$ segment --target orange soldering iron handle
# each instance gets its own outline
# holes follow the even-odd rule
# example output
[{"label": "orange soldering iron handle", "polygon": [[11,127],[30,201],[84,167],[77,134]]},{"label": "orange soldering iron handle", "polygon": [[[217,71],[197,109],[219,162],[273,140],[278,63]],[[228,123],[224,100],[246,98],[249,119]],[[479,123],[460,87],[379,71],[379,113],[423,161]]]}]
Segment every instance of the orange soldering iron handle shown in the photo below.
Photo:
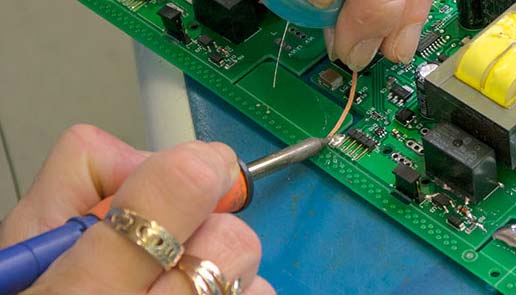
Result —
[{"label": "orange soldering iron handle", "polygon": [[[251,201],[253,190],[253,183],[250,177],[245,164],[240,161],[241,171],[236,182],[227,194],[221,198],[214,212],[215,213],[236,213],[246,208]],[[109,196],[101,201],[86,214],[93,215],[102,220],[107,214],[111,206],[113,196]]]},{"label": "orange soldering iron handle", "polygon": [[234,213],[238,212],[242,210],[246,207],[249,202],[249,190],[245,175],[242,170],[235,183],[232,187],[229,192],[220,199],[218,204],[213,213]]}]

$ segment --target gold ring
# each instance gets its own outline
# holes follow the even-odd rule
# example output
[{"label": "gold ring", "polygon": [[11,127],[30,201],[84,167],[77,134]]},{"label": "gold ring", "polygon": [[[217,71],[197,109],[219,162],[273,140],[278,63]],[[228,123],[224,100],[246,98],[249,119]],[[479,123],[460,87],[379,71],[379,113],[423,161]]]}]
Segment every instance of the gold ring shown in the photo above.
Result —
[{"label": "gold ring", "polygon": [[187,255],[183,255],[178,265],[179,269],[185,273],[190,279],[196,292],[196,295],[241,295],[242,291],[240,278],[231,283],[228,283],[225,277],[217,266],[209,260],[202,260],[194,256]]},{"label": "gold ring", "polygon": [[180,242],[163,228],[157,222],[145,219],[134,212],[126,209],[115,208],[111,208],[104,220],[106,224],[111,226],[115,230],[144,249],[148,253],[160,263],[165,270],[169,270],[177,264],[184,252],[184,248]]}]

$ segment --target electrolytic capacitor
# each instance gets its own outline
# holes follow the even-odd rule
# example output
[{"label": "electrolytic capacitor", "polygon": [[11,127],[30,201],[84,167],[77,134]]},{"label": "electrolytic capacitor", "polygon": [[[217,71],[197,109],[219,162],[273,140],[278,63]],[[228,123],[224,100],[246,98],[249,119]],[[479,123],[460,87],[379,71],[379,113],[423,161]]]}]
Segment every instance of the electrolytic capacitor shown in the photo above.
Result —
[{"label": "electrolytic capacitor", "polygon": [[420,112],[424,117],[429,117],[429,112],[427,104],[426,96],[425,83],[425,78],[438,68],[439,63],[435,62],[426,62],[418,66],[415,73],[415,78]]},{"label": "electrolytic capacitor", "polygon": [[512,5],[516,3],[516,0],[483,0],[482,3],[485,22],[487,24],[493,21],[505,11]]},{"label": "electrolytic capacitor", "polygon": [[459,13],[459,21],[462,26],[467,29],[479,29],[485,26],[485,22],[484,13],[482,4],[483,0],[457,0],[457,5]]}]

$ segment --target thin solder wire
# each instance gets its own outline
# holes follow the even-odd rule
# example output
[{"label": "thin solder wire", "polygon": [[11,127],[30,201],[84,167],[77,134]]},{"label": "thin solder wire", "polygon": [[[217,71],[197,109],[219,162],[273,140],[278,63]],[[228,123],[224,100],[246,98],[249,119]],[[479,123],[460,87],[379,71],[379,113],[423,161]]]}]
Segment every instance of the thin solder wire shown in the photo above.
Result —
[{"label": "thin solder wire", "polygon": [[276,86],[277,74],[278,71],[280,58],[284,44],[284,43],[289,25],[290,24],[287,20],[285,27],[281,40],[280,45],[279,43],[279,48],[277,57],[276,62],[274,73],[273,82],[273,88],[277,87]]},{"label": "thin solder wire", "polygon": [[346,105],[343,112],[340,117],[335,126],[330,132],[327,137],[330,138],[334,136],[339,130],[344,122],[353,104],[355,97],[358,80],[358,74],[357,72],[353,72],[352,77],[352,81],[351,88],[347,104]]}]

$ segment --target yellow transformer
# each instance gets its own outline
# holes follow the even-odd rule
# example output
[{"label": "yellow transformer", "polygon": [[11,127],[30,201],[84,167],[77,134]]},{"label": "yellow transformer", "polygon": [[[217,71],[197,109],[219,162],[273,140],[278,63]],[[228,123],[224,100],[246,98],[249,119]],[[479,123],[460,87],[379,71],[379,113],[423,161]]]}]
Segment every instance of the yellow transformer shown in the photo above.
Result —
[{"label": "yellow transformer", "polygon": [[495,22],[479,36],[461,51],[455,75],[459,79],[480,92],[493,101],[505,108],[510,108],[516,103],[516,13],[509,12]]},{"label": "yellow transformer", "polygon": [[420,102],[428,109],[428,116],[439,122],[449,122],[461,128],[478,139],[492,147],[495,151],[497,160],[505,163],[510,168],[516,170],[516,22],[516,3],[479,34],[459,52],[451,56],[426,78],[425,83],[426,98]]}]

